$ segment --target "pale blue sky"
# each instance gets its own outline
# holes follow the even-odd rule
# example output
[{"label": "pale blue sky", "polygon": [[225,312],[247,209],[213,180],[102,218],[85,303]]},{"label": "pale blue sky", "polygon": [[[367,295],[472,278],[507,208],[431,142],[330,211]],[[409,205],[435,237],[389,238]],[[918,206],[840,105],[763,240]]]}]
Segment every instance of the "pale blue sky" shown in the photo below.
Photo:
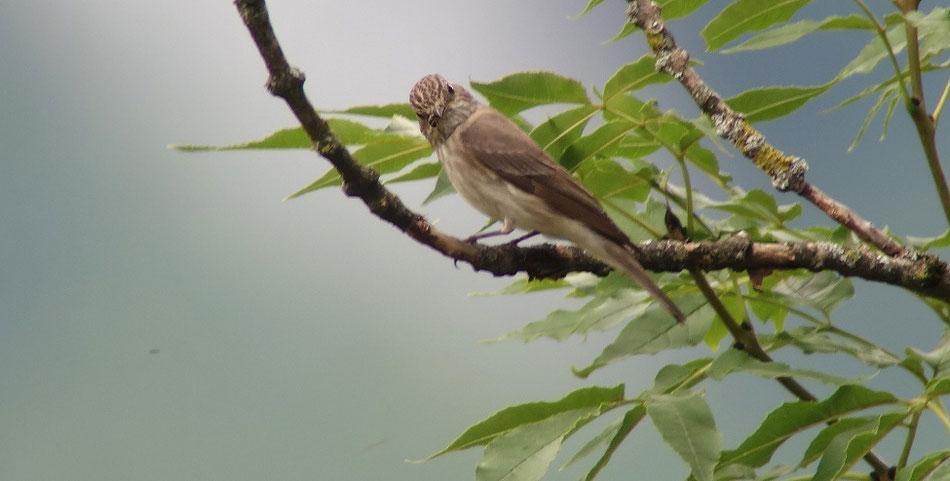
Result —
[{"label": "pale blue sky", "polygon": [[[422,247],[368,214],[363,205],[332,188],[288,203],[279,200],[324,172],[328,164],[308,152],[188,154],[165,150],[168,143],[231,143],[255,138],[295,123],[285,105],[264,91],[265,70],[230,1],[123,2],[38,0],[0,4],[0,223],[0,480],[278,480],[343,479],[436,480],[469,478],[479,453],[475,451],[420,465],[402,462],[435,452],[471,423],[509,404],[557,397],[589,382],[606,385],[625,381],[631,394],[649,386],[657,368],[690,353],[666,353],[613,366],[583,382],[570,375],[569,366],[588,364],[611,335],[594,335],[586,341],[477,344],[579,301],[548,294],[502,298],[469,298],[466,293],[497,288],[510,281],[472,272]],[[403,101],[417,78],[434,71],[460,82],[493,79],[516,70],[547,69],[599,86],[617,67],[646,53],[640,34],[614,45],[600,45],[623,24],[623,3],[612,0],[582,19],[571,19],[586,3],[578,0],[343,2],[271,1],[272,18],[290,61],[307,72],[310,97],[321,109]],[[868,105],[814,117],[832,102],[824,99],[793,117],[761,126],[776,146],[809,159],[813,181],[874,221],[905,234],[934,235],[943,230],[935,197],[910,124],[897,114],[888,143],[877,144],[878,122],[855,153],[844,153]],[[762,84],[812,84],[828,80],[866,40],[861,35],[819,36],[785,50],[725,58],[704,54],[697,32],[722,2],[710,2],[697,19],[672,23],[678,40],[706,63],[699,72],[725,96]],[[934,339],[940,330],[924,308],[903,291],[857,282],[858,298],[839,311],[837,321],[864,330],[896,351],[919,339]],[[744,422],[787,398],[773,382],[751,381],[708,390],[728,447],[742,439]],[[643,425],[621,450],[603,479],[629,478],[629,469],[648,479],[683,478],[687,469],[665,452],[649,425]],[[398,186],[402,197],[451,234],[468,235],[484,221],[455,197],[420,208],[430,184]],[[745,188],[769,188],[767,180],[742,157],[720,159]],[[694,116],[695,110],[675,84],[651,91],[662,105]],[[867,78],[853,79],[834,99],[861,88]],[[807,205],[805,222],[830,223]],[[820,19],[827,1],[802,11]],[[577,469],[552,475],[552,479],[577,479]]]}]

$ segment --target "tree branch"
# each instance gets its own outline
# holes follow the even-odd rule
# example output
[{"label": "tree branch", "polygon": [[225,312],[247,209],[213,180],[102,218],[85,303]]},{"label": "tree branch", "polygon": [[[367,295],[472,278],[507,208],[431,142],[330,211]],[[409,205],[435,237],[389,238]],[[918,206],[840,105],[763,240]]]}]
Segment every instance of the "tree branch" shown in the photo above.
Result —
[{"label": "tree branch", "polygon": [[678,46],[661,17],[659,6],[651,0],[628,0],[628,14],[630,21],[646,33],[647,42],[657,57],[656,66],[657,70],[668,74],[680,82],[700,109],[710,117],[719,135],[732,142],[735,148],[771,177],[773,186],[780,191],[792,191],[811,201],[831,218],[854,232],[862,239],[891,256],[902,254],[905,249],[845,205],[828,196],[805,180],[805,175],[808,169],[807,163],[799,157],[788,155],[768,143],[763,135],[752,127],[742,115],[729,108],[721,97],[702,80],[690,64],[688,52]]},{"label": "tree branch", "polygon": [[[730,109],[719,95],[704,82],[690,65],[688,52],[678,46],[661,17],[659,6],[651,0],[629,0],[628,16],[631,22],[645,31],[648,44],[657,57],[656,70],[670,75],[681,83],[702,111],[710,117],[719,135],[733,143],[738,150],[772,178],[773,187],[780,191],[793,191],[812,202],[830,217],[853,231],[862,239],[891,256],[911,256],[904,249],[869,222],[807,182],[804,177],[808,169],[807,163],[799,157],[787,155],[773,146],[739,114]],[[860,249],[847,249],[831,244],[834,248],[813,259],[818,265],[834,259],[831,263],[844,262],[839,267],[847,271],[858,266],[849,261],[862,257],[861,265],[869,266],[892,259],[897,260],[902,257],[863,256]],[[730,331],[739,343],[758,359],[769,362],[770,358],[760,346],[754,333],[739,330],[733,321]],[[873,452],[868,452],[863,457],[882,481],[890,478],[887,464]],[[801,400],[814,401],[814,397],[792,378],[778,378],[779,382]],[[777,262],[786,259],[805,260],[796,254],[786,258],[783,254],[773,260]],[[765,246],[772,248],[783,244],[764,244],[761,254],[765,254]],[[818,243],[803,243],[796,246],[812,245],[818,247]],[[946,265],[934,257],[935,265]],[[754,246],[750,246],[750,251],[755,252]]]},{"label": "tree branch", "polygon": [[[263,0],[236,0],[236,4],[269,70],[268,90],[285,100],[313,142],[317,152],[328,160],[341,174],[345,194],[360,198],[376,216],[392,224],[415,240],[455,260],[470,263],[476,271],[487,271],[499,277],[523,272],[534,278],[560,278],[571,272],[589,272],[602,276],[610,271],[609,267],[571,246],[548,244],[524,247],[509,245],[490,246],[468,243],[437,230],[420,215],[407,208],[398,197],[380,183],[376,172],[358,163],[335,137],[325,121],[316,113],[303,91],[304,75],[287,62],[271,27]],[[832,270],[846,276],[853,276],[906,288],[919,294],[950,302],[950,275],[944,262],[934,257],[920,254],[913,257],[884,257],[861,247],[843,247],[836,244],[817,242],[789,243],[753,243],[744,233],[724,240],[712,242],[656,241],[639,244],[639,261],[649,270],[678,272],[684,269],[713,270],[787,269]]]}]

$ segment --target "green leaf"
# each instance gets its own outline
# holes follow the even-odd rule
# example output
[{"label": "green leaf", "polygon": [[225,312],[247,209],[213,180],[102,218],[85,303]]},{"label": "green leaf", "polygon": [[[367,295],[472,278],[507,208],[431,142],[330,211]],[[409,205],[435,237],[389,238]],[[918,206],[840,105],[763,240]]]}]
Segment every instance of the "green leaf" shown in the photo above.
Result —
[{"label": "green leaf", "polygon": [[709,50],[715,50],[746,32],[762,30],[773,25],[786,22],[798,10],[811,0],[737,0],[726,8],[716,17],[710,21],[700,33],[706,41]]},{"label": "green leaf", "polygon": [[875,391],[856,385],[847,385],[839,388],[828,398],[820,402],[809,402],[803,401],[784,403],[769,414],[756,431],[733,450],[724,451],[719,462],[720,466],[735,463],[739,463],[754,467],[762,466],[770,460],[772,455],[779,446],[792,436],[813,427],[845,416],[851,413],[877,406],[898,403],[897,399],[890,393]]},{"label": "green leaf", "polygon": [[787,24],[757,35],[734,47],[723,50],[723,53],[732,53],[744,51],[765,49],[792,43],[811,33],[821,30],[853,29],[874,30],[874,26],[865,17],[855,14],[845,17],[831,16],[821,21],[805,20]]},{"label": "green leaf", "polygon": [[757,475],[753,468],[746,466],[737,464],[733,464],[721,468],[717,468],[715,472],[715,477],[716,481],[739,481],[743,480],[766,481],[772,481],[781,476]]},{"label": "green leaf", "polygon": [[881,134],[878,140],[879,142],[883,142],[886,138],[890,121],[892,116],[895,111],[901,97],[895,94],[891,99],[887,110],[884,118],[882,130]]},{"label": "green leaf", "polygon": [[426,205],[438,199],[456,192],[443,168],[436,180],[435,185],[429,195],[423,200],[422,205]]},{"label": "green leaf", "polygon": [[646,412],[666,443],[688,464],[694,477],[699,481],[712,481],[714,468],[722,448],[722,437],[716,428],[712,413],[702,396],[699,391],[673,395],[659,395],[651,397],[646,404]]},{"label": "green leaf", "polygon": [[700,140],[704,138],[706,134],[691,122],[683,122],[688,126],[687,130],[679,140],[677,146],[680,152],[685,152],[690,148],[698,144]]},{"label": "green leaf", "polygon": [[473,297],[488,296],[523,294],[554,289],[560,289],[572,286],[566,279],[531,279],[524,277],[516,280],[501,289],[485,292],[479,292],[468,294]]},{"label": "green leaf", "polygon": [[521,329],[507,334],[494,340],[499,341],[517,339],[528,341],[543,337],[547,337],[561,341],[574,334],[585,335],[592,331],[602,331],[611,329],[624,320],[641,315],[649,306],[649,295],[643,290],[621,289],[610,293],[597,296],[577,311],[557,310],[550,313],[545,319],[529,323]]},{"label": "green leaf", "polygon": [[[387,138],[386,134],[382,131],[370,128],[360,123],[346,119],[334,118],[326,120],[334,134],[342,144],[347,145],[366,144],[380,138]],[[313,148],[311,143],[307,148]]]},{"label": "green leaf", "polygon": [[602,156],[609,157],[616,148],[620,141],[636,128],[635,124],[625,120],[614,120],[604,124],[589,134],[580,138],[568,147],[560,159],[560,163],[568,170],[574,170],[583,162],[596,156]]},{"label": "green leaf", "polygon": [[530,137],[554,159],[559,159],[567,148],[579,138],[588,122],[599,110],[595,105],[584,105],[579,107],[562,112],[535,127],[530,133]]},{"label": "green leaf", "polygon": [[635,200],[639,202],[646,201],[652,186],[640,176],[628,170],[623,166],[611,159],[597,157],[581,164],[577,171],[581,180],[596,197],[603,199],[607,199],[615,197],[621,197]]},{"label": "green leaf", "polygon": [[944,464],[934,470],[931,475],[928,479],[928,481],[950,481],[950,464]]},{"label": "green leaf", "polygon": [[715,145],[717,150],[722,154],[730,156],[732,155],[731,151],[725,148],[720,139],[712,122],[708,116],[704,115],[697,118],[688,120],[693,126],[706,134],[706,138],[710,139]]},{"label": "green leaf", "polygon": [[450,452],[462,450],[479,445],[485,445],[497,437],[518,427],[542,421],[556,415],[579,410],[586,410],[597,408],[606,403],[615,403],[623,400],[624,386],[621,384],[612,388],[596,387],[585,387],[572,392],[558,401],[529,403],[507,407],[470,427],[444,449],[428,457],[428,460]]},{"label": "green leaf", "polygon": [[674,113],[668,112],[659,117],[649,119],[642,130],[642,132],[653,137],[668,149],[676,156],[683,155],[682,147],[689,146],[704,135],[700,130],[691,123],[682,119]]},{"label": "green leaf", "polygon": [[683,365],[674,364],[666,365],[658,371],[654,379],[654,385],[644,393],[646,394],[668,394],[688,380],[704,372],[714,360],[710,358],[697,358]]},{"label": "green leaf", "polygon": [[679,325],[672,316],[662,307],[654,305],[628,323],[610,345],[606,346],[600,355],[588,366],[579,370],[572,369],[575,375],[583,378],[606,364],[637,354],[646,354],[658,352],[662,350],[695,345],[702,341],[704,335],[712,321],[714,313],[703,296],[696,294],[680,297],[676,303],[687,316],[687,322]]},{"label": "green leaf", "polygon": [[638,90],[648,85],[669,82],[672,78],[668,75],[657,71],[655,66],[656,60],[655,55],[647,54],[635,61],[627,64],[619,68],[607,81],[604,87],[603,96],[606,102],[615,96],[624,93]]},{"label": "green leaf", "polygon": [[563,465],[558,470],[563,470],[593,453],[599,447],[607,443],[619,433],[624,418],[622,417],[612,422],[598,434],[589,440]]},{"label": "green leaf", "polygon": [[[717,313],[714,321],[704,336],[704,343],[709,347],[711,351],[718,351],[721,343],[729,334],[722,317]],[[735,319],[740,319],[744,318],[745,303],[743,298],[733,293],[723,293],[719,295],[720,300],[728,313]]]},{"label": "green leaf", "polygon": [[876,425],[876,419],[873,417],[856,417],[841,419],[837,422],[828,426],[821,430],[817,436],[812,440],[798,466],[805,467],[819,459],[827,449],[829,444],[839,435],[846,432],[853,434],[865,431]]},{"label": "green leaf", "polygon": [[932,398],[941,396],[950,393],[950,377],[939,377],[929,380],[925,387],[925,393]]},{"label": "green leaf", "polygon": [[661,116],[648,119],[643,128],[639,129],[640,135],[646,138],[651,138],[671,151],[674,156],[681,156],[722,185],[728,184],[729,176],[720,173],[717,159],[713,153],[699,144],[699,140],[704,139],[707,133],[693,122],[682,119],[674,112],[666,112]]},{"label": "green leaf", "polygon": [[664,217],[665,211],[665,205],[649,196],[645,203],[621,197],[615,197],[600,200],[608,215],[621,230],[634,242],[652,240],[662,236],[665,231]]},{"label": "green leaf", "polygon": [[950,450],[941,450],[929,454],[923,457],[917,462],[898,471],[895,481],[921,481],[931,474],[944,463],[950,460]]},{"label": "green leaf", "polygon": [[795,305],[802,305],[811,307],[821,312],[826,319],[830,319],[831,312],[854,295],[854,289],[851,281],[831,271],[824,271],[817,274],[803,271],[794,271],[801,273],[783,280],[770,290],[758,293],[758,295],[779,302],[783,302]]},{"label": "green leaf", "polygon": [[876,116],[880,109],[890,96],[896,94],[896,89],[885,89],[881,94],[876,102],[869,111],[861,125],[857,134],[852,142],[847,149],[848,152],[852,151],[860,142],[863,137],[866,130],[870,123]]},{"label": "green leaf", "polygon": [[950,228],[940,235],[935,237],[921,237],[907,236],[907,242],[917,250],[927,250],[935,248],[940,249],[950,246]]},{"label": "green leaf", "polygon": [[832,336],[822,331],[818,328],[804,326],[778,333],[773,338],[778,342],[794,345],[799,348],[806,354],[817,353],[845,353],[854,357],[871,367],[882,368],[893,366],[901,362],[900,358],[876,346],[869,346],[860,344],[844,339]]},{"label": "green leaf", "polygon": [[755,297],[751,297],[747,298],[748,304],[755,316],[764,322],[772,321],[778,330],[779,326],[783,326],[789,312],[788,308],[782,301],[769,297],[756,294]]},{"label": "green leaf", "polygon": [[645,122],[646,120],[656,118],[662,115],[657,106],[656,101],[652,99],[645,102],[638,99],[633,95],[629,93],[616,95],[607,100],[603,112],[604,121],[611,121],[621,119],[630,122]]},{"label": "green leaf", "polygon": [[475,481],[535,481],[540,479],[548,470],[551,463],[556,456],[565,437],[580,422],[585,418],[595,414],[596,408],[582,408],[553,415],[539,422],[522,425],[493,439],[486,447],[482,457],[475,469]]},{"label": "green leaf", "polygon": [[576,80],[550,72],[519,72],[491,82],[471,82],[472,87],[487,98],[492,105],[500,111],[506,114],[511,115],[539,105],[562,103],[589,104],[590,102],[585,89],[581,83]]},{"label": "green leaf", "polygon": [[828,445],[816,469],[813,481],[830,481],[838,479],[840,475],[848,470],[905,418],[910,414],[905,410],[881,414],[874,425],[865,430],[845,431],[835,437]]},{"label": "green leaf", "polygon": [[419,180],[436,177],[441,173],[442,169],[440,162],[429,162],[416,165],[413,169],[406,173],[396,177],[389,179],[383,183],[387,184]]},{"label": "green leaf", "polygon": [[[217,146],[205,145],[172,145],[168,147],[186,152],[213,151],[250,150],[286,149],[312,149],[313,145],[310,139],[301,127],[293,127],[279,130],[261,139],[243,143]],[[345,145],[365,144],[376,139],[391,137],[387,133],[350,120],[337,118],[326,119],[331,130],[341,143]]]},{"label": "green leaf", "polygon": [[589,0],[587,4],[584,9],[578,16],[582,16],[586,14],[592,10],[594,8],[603,2],[605,0]]},{"label": "green leaf", "polygon": [[733,198],[727,201],[714,203],[710,203],[709,207],[752,219],[768,223],[782,224],[795,218],[802,211],[794,204],[779,206],[772,195],[760,189],[755,189],[743,194],[737,188],[733,194]]},{"label": "green leaf", "polygon": [[719,171],[719,166],[717,158],[713,152],[697,143],[690,146],[685,153],[685,157],[690,163],[715,180],[719,185],[724,186],[728,184],[731,178],[730,176]]},{"label": "green leaf", "polygon": [[351,107],[340,111],[332,111],[332,113],[338,113],[386,118],[390,118],[397,115],[410,119],[416,119],[414,111],[409,103],[392,103],[379,106],[374,105],[358,106]]},{"label": "green leaf", "polygon": [[306,133],[299,127],[294,128],[288,128],[279,130],[262,139],[257,140],[244,143],[218,146],[204,145],[169,145],[169,148],[187,152],[216,151],[263,149],[312,149],[313,145]]},{"label": "green leaf", "polygon": [[[404,137],[395,137],[389,139],[377,141],[366,145],[352,154],[353,158],[362,164],[369,166],[381,174],[396,172],[418,159],[430,156],[432,152],[431,148],[425,139]],[[335,169],[331,169],[325,174],[307,186],[288,196],[285,200],[293,199],[310,192],[326,187],[340,184],[340,175]]]},{"label": "green leaf", "polygon": [[609,461],[616,450],[643,418],[646,414],[646,408],[642,405],[638,405],[625,414],[616,432],[610,441],[607,448],[602,456],[585,476],[585,481],[592,481]]},{"label": "green leaf", "polygon": [[824,110],[824,112],[829,112],[837,110],[861,100],[873,94],[881,91],[885,89],[897,89],[898,79],[896,74],[877,84],[867,87],[860,92],[848,98],[829,108]]},{"label": "green leaf", "polygon": [[608,44],[614,43],[625,38],[639,29],[634,23],[628,21],[623,23],[620,31],[611,38],[603,43]]},{"label": "green leaf", "polygon": [[[667,21],[686,16],[709,1],[707,0],[659,0],[655,2],[661,7],[661,17]],[[613,37],[604,43],[614,43],[628,36],[639,29],[636,25],[629,21],[624,23],[620,31]]]},{"label": "green leaf", "polygon": [[510,118],[518,127],[526,133],[530,133],[534,128],[533,124],[525,119],[522,115],[511,115]]},{"label": "green leaf", "polygon": [[707,373],[712,379],[721,380],[730,374],[737,372],[743,372],[766,378],[774,379],[780,377],[793,377],[801,379],[809,379],[828,384],[836,385],[853,384],[866,381],[866,378],[847,378],[830,374],[823,372],[804,369],[795,369],[783,363],[777,362],[764,362],[754,358],[745,352],[737,349],[728,349],[719,356],[710,366]]},{"label": "green leaf", "polygon": [[793,112],[812,99],[827,91],[833,84],[828,84],[819,86],[799,87],[766,87],[750,89],[734,97],[727,99],[726,103],[735,110],[744,114],[749,122],[760,122],[780,118]]},{"label": "green leaf", "polygon": [[[930,374],[925,372],[922,360],[913,353],[909,348],[905,348],[905,353],[907,356],[900,362],[900,366],[906,369],[917,377],[922,379],[927,377]],[[937,310],[938,306],[931,306]],[[941,304],[940,308],[943,308]]]},{"label": "green leaf", "polygon": [[[838,81],[856,74],[866,74],[873,70],[880,61],[888,57],[887,48],[880,36],[874,36],[870,42],[859,52],[857,56],[848,63],[837,76],[835,80]],[[888,30],[886,35],[893,49],[893,52],[896,56],[906,45],[906,34],[903,26],[898,26]]]},{"label": "green leaf", "polygon": [[387,138],[385,137],[395,135],[399,137],[406,137],[420,139],[424,139],[417,121],[411,119],[400,115],[394,115],[390,120],[390,121],[381,132],[387,136],[380,136],[380,138]]},{"label": "green leaf", "polygon": [[950,330],[944,332],[934,349],[928,352],[923,352],[913,348],[908,349],[908,353],[924,362],[934,370],[934,377],[946,377],[950,376]]},{"label": "green leaf", "polygon": [[942,7],[935,7],[928,14],[924,15],[918,11],[907,13],[907,19],[918,27],[918,34],[921,40],[920,55],[923,58],[929,58],[940,54],[950,47],[950,8]]},{"label": "green leaf", "polygon": [[640,159],[649,155],[656,151],[660,148],[660,144],[654,139],[645,137],[641,134],[637,132],[632,132],[622,139],[616,147],[613,153],[616,156],[631,159]]},{"label": "green leaf", "polygon": [[661,8],[661,15],[664,20],[670,20],[686,16],[705,4],[709,0],[659,0],[656,2]]},{"label": "green leaf", "polygon": [[[565,339],[573,334],[585,335],[591,331],[610,329],[624,319],[638,314],[648,307],[649,297],[635,281],[620,273],[614,272],[602,279],[598,279],[592,286],[584,277],[573,275],[566,278],[575,288],[593,297],[587,304],[577,311],[558,310],[551,313],[545,319],[530,323],[523,328],[490,341],[517,339],[528,341],[541,337],[549,337],[559,341]],[[519,289],[518,285],[511,285],[512,289]]]}]

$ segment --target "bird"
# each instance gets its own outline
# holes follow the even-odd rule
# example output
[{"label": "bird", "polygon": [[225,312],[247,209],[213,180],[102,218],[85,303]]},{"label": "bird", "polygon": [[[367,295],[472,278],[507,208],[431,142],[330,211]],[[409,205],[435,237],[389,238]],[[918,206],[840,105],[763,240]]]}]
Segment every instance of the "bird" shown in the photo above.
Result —
[{"label": "bird", "polygon": [[494,108],[477,100],[463,87],[436,74],[429,74],[420,79],[411,90],[409,99],[422,133],[436,153],[450,182],[458,193],[477,210],[502,224],[500,231],[470,237],[471,240],[492,235],[507,234],[517,228],[572,242],[594,257],[619,270],[635,280],[647,291],[680,323],[685,322],[685,316],[672,300],[650,279],[635,255],[636,247],[608,216],[598,201],[575,177],[553,159],[510,119]]}]

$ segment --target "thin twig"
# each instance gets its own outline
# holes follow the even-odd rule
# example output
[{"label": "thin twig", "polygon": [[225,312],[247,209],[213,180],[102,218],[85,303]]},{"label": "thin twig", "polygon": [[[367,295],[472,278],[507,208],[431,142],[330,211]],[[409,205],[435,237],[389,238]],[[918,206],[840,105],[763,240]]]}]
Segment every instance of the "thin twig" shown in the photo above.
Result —
[{"label": "thin twig", "polygon": [[939,119],[948,97],[950,94],[950,78],[948,78],[947,82],[946,82],[940,97],[932,115],[935,126],[939,123]]},{"label": "thin twig", "polygon": [[[455,260],[470,263],[475,270],[487,271],[497,276],[507,276],[522,272],[533,278],[560,278],[571,272],[589,272],[603,276],[611,269],[574,247],[548,244],[523,247],[508,245],[491,246],[470,243],[438,231],[420,215],[408,209],[397,196],[380,184],[376,172],[359,164],[333,135],[326,123],[314,110],[303,92],[304,75],[289,65],[275,37],[263,1],[239,0],[236,4],[270,72],[268,88],[286,101],[313,142],[317,152],[331,162],[341,175],[346,193],[361,199],[373,214],[392,224],[415,240]],[[912,258],[886,258],[862,248],[844,248],[833,243],[810,242],[773,244],[752,242],[746,237],[737,236],[723,240],[710,242],[655,241],[639,244],[638,254],[640,262],[649,270],[678,272],[684,269],[695,268],[705,271],[728,269],[739,271],[751,269],[791,269],[832,270],[846,276],[853,276],[906,288],[923,295],[950,302],[950,275],[945,264],[937,258],[924,255]]]},{"label": "thin twig", "polygon": [[691,179],[690,178],[687,165],[684,158],[681,156],[677,156],[676,159],[680,167],[682,174],[684,188],[686,192],[686,205],[687,231],[690,233],[694,232],[694,205],[693,200]]},{"label": "thin twig", "polygon": [[[907,42],[908,67],[912,92],[912,97],[907,107],[916,128],[945,216],[949,228],[950,226],[950,188],[941,164],[936,143],[936,122],[935,117],[927,113],[923,84],[919,44],[918,29],[911,21],[905,18],[904,22]],[[904,1],[900,5],[903,15],[917,9],[917,2],[911,1]]]},{"label": "thin twig", "polygon": [[914,442],[920,417],[922,412],[923,406],[915,407],[915,408],[908,426],[907,436],[896,466],[897,471],[902,470],[906,465],[909,458],[910,452]]},{"label": "thin twig", "polygon": [[[690,94],[700,109],[710,117],[720,136],[731,141],[735,147],[770,176],[774,187],[781,191],[793,191],[810,200],[829,216],[855,232],[858,236],[892,256],[903,254],[904,249],[871,224],[846,207],[811,186],[805,179],[807,165],[803,159],[785,154],[766,142],[765,137],[757,131],[740,115],[730,109],[719,95],[712,90],[696,73],[690,64],[688,53],[677,45],[661,16],[659,6],[651,0],[628,0],[628,15],[631,21],[645,32],[648,44],[657,57],[656,68],[678,80]],[[760,359],[768,358],[751,329],[734,332],[735,326],[730,330],[750,354]],[[881,480],[889,479],[887,464],[873,452],[867,452],[863,458],[873,468]],[[802,400],[815,400],[814,396],[790,378],[778,378],[781,384]],[[703,282],[697,280],[697,284],[703,289]]]},{"label": "thin twig", "polygon": [[702,80],[693,68],[688,52],[678,46],[660,14],[660,7],[651,0],[628,0],[628,14],[630,21],[645,31],[648,44],[657,57],[656,66],[657,70],[668,74],[680,82],[703,112],[709,116],[719,135],[732,142],[737,149],[771,177],[773,186],[780,191],[793,191],[811,201],[827,215],[856,233],[859,237],[889,255],[894,256],[904,253],[904,247],[891,240],[885,233],[847,207],[824,194],[804,179],[808,168],[807,163],[799,157],[788,155],[768,143],[763,135],[752,127],[745,118],[728,107],[723,99]]},{"label": "thin twig", "polygon": [[879,23],[873,13],[862,0],[853,0],[865,14],[875,28],[876,32],[883,41],[893,68],[895,70],[898,81],[899,89],[902,97],[906,103],[910,102],[910,97],[905,84],[902,70],[893,51],[890,41],[887,37],[887,33],[883,26]]}]

